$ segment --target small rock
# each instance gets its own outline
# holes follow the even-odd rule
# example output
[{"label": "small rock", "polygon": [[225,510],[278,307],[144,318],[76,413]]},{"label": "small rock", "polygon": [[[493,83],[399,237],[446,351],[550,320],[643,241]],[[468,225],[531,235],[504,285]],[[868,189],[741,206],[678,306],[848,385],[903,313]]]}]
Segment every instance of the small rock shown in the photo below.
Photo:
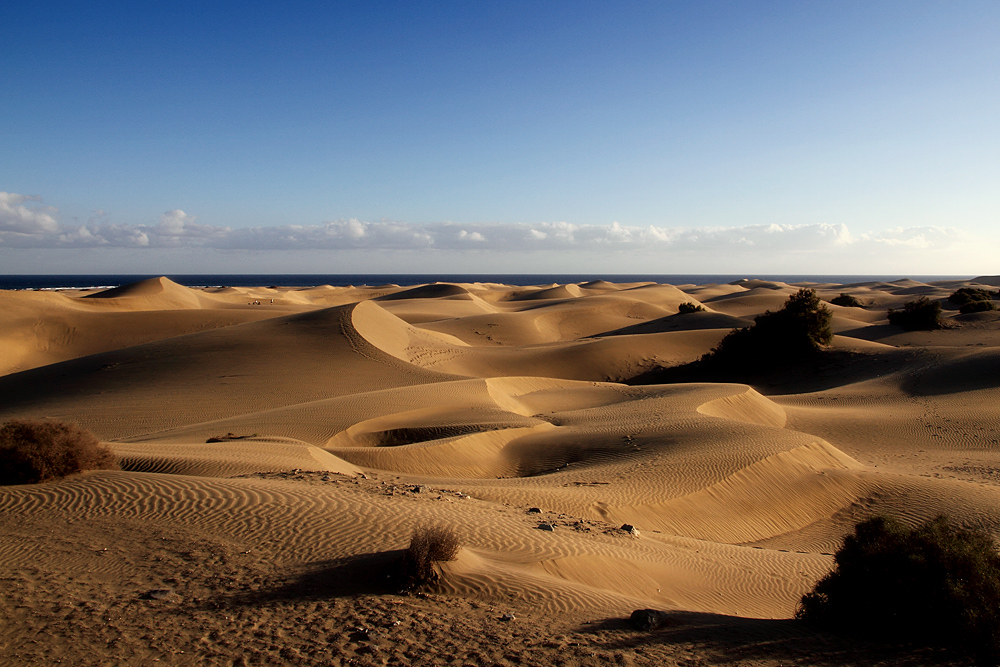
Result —
[{"label": "small rock", "polygon": [[354,629],[354,631],[350,634],[349,639],[353,641],[371,641],[377,638],[381,634],[373,629],[360,627]]},{"label": "small rock", "polygon": [[655,629],[667,624],[670,618],[668,613],[663,611],[651,609],[641,609],[633,611],[628,621],[636,630],[647,631]]},{"label": "small rock", "polygon": [[552,524],[546,523],[542,523],[537,526],[538,529],[551,532],[554,531],[554,527]]},{"label": "small rock", "polygon": [[512,613],[509,612],[504,614],[500,617],[500,620],[510,622],[508,621],[512,621],[516,620],[516,616]]},{"label": "small rock", "polygon": [[152,589],[140,595],[140,599],[147,600],[162,600],[169,599],[173,593],[170,589]]},{"label": "small rock", "polygon": [[423,491],[425,486],[421,485],[416,485],[410,488],[413,493],[419,493]]},{"label": "small rock", "polygon": [[620,529],[623,531],[628,533],[634,536],[639,536],[639,531],[635,527],[629,524],[623,524]]},{"label": "small rock", "polygon": [[527,510],[527,513],[541,513],[541,509],[537,507],[532,507]]}]

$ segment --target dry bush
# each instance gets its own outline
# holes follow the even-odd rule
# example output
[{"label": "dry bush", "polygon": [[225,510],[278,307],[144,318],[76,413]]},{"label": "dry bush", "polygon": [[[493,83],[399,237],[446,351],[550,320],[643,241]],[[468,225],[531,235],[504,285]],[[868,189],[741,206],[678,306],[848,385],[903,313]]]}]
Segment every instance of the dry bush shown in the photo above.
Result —
[{"label": "dry bush", "polygon": [[24,420],[10,420],[0,426],[0,484],[22,484],[42,482],[59,478],[88,469],[107,469],[117,467],[114,456],[110,450],[103,446],[92,433],[74,424]]},{"label": "dry bush", "polygon": [[757,316],[752,326],[734,329],[722,339],[718,345],[702,357],[699,363],[704,370],[730,374],[753,373],[773,364],[797,363],[830,343],[834,335],[831,327],[832,313],[821,301],[814,290],[804,288],[788,298],[780,310],[773,312],[769,311]]},{"label": "dry bush", "polygon": [[912,530],[891,519],[876,517],[858,524],[835,555],[836,568],[802,598],[796,617],[826,627],[934,645],[952,645],[972,653],[984,664],[997,664],[1000,657],[1000,556],[988,533],[953,526],[943,516]]},{"label": "dry bush", "polygon": [[917,300],[905,303],[902,310],[895,310],[890,307],[887,311],[887,317],[890,324],[909,330],[933,330],[943,328],[942,318],[941,320],[942,308],[940,301],[929,299],[925,296],[920,296]]},{"label": "dry bush", "polygon": [[704,312],[705,308],[700,305],[691,302],[680,303],[678,310],[678,314],[688,314],[696,312]]},{"label": "dry bush", "polygon": [[436,562],[455,560],[460,547],[460,542],[455,532],[448,528],[436,526],[417,528],[412,535],[410,545],[404,554],[403,563],[404,574],[407,587],[412,588],[435,582],[437,577],[432,564]]},{"label": "dry bush", "polygon": [[832,304],[844,307],[854,307],[861,308],[865,306],[861,301],[852,295],[845,293],[841,293],[840,295],[830,300]]},{"label": "dry bush", "polygon": [[960,306],[960,313],[965,314],[981,312],[994,311],[999,310],[992,300],[987,301],[970,301]]},{"label": "dry bush", "polygon": [[998,295],[981,288],[965,288],[960,288],[949,296],[949,301],[960,307],[976,302],[989,302]]}]

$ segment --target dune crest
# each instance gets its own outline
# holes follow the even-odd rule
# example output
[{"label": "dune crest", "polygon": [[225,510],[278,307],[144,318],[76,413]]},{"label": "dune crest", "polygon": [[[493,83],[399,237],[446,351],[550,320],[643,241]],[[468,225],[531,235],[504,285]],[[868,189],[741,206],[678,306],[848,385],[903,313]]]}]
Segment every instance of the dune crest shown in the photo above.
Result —
[{"label": "dune crest", "polygon": [[199,308],[213,301],[211,297],[178,284],[165,277],[153,278],[87,295],[82,298],[95,300],[95,303],[104,303],[111,300],[113,306],[126,309],[157,310]]},{"label": "dune crest", "polygon": [[748,387],[745,392],[713,400],[699,406],[697,411],[703,414],[724,419],[731,419],[778,428],[783,428],[787,421],[787,416],[782,408],[753,389]]}]

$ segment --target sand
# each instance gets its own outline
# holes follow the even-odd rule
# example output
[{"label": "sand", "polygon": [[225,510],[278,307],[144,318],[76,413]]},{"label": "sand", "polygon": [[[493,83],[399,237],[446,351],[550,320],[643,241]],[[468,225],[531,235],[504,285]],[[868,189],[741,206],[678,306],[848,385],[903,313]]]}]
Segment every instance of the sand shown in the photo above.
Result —
[{"label": "sand", "polygon": [[[92,431],[115,452],[122,470],[92,471],[44,484],[0,487],[0,575],[3,579],[0,664],[338,665],[343,664],[567,665],[632,664],[750,665],[943,663],[948,655],[816,634],[791,621],[798,599],[833,566],[832,554],[856,521],[881,511],[913,524],[942,514],[1000,535],[1000,317],[995,313],[961,316],[945,298],[958,287],[996,284],[997,280],[812,285],[825,300],[847,291],[870,305],[864,308],[831,307],[836,335],[820,367],[777,373],[751,385],[736,383],[629,384],[627,380],[699,359],[730,330],[778,307],[801,286],[760,280],[728,285],[583,284],[523,286],[472,283],[410,286],[191,289],[162,278],[104,291],[0,292],[0,417],[70,420]],[[463,545],[456,560],[439,565],[440,582],[417,594],[400,591],[391,576],[414,528],[437,524],[455,530]],[[921,294],[944,300],[949,329],[908,333],[887,323],[885,312]],[[671,611],[672,625],[648,634],[630,629],[624,620],[637,607]],[[705,312],[677,314],[683,302],[701,304]]]}]

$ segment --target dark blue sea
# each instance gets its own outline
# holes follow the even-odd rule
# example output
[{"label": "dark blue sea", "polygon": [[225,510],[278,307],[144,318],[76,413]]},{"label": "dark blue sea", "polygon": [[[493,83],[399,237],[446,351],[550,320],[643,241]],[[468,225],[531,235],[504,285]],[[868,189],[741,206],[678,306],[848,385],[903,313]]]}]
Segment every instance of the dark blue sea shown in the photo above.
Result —
[{"label": "dark blue sea", "polygon": [[[744,279],[757,279],[779,281],[790,283],[838,283],[844,285],[869,282],[888,282],[905,278],[926,282],[969,279],[973,276],[913,275],[862,275],[748,274],[182,274],[166,276],[175,282],[190,287],[223,286],[265,286],[304,287],[322,285],[340,286],[411,285],[439,282],[488,282],[522,286],[531,285],[580,283],[598,280],[613,282],[652,282],[677,285],[686,284],[722,284]],[[103,275],[0,275],[0,288],[9,290],[114,287],[158,276],[132,274],[128,275],[107,274]]]}]

